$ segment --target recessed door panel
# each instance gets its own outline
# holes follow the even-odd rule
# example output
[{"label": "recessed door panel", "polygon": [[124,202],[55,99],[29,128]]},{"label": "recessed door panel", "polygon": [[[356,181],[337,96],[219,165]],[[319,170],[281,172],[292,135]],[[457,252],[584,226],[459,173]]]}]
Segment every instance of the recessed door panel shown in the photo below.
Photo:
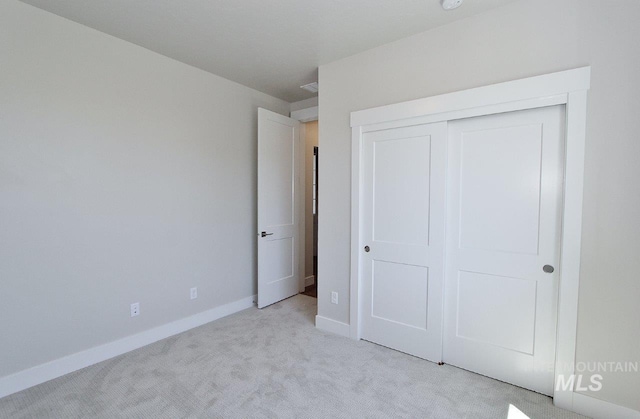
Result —
[{"label": "recessed door panel", "polygon": [[265,124],[263,135],[269,138],[269,144],[260,149],[261,154],[260,161],[262,168],[261,174],[265,177],[261,180],[269,190],[269,194],[264,194],[262,203],[264,214],[263,222],[268,226],[291,225],[294,221],[294,177],[295,162],[293,162],[296,137],[296,133],[291,125],[271,120]]},{"label": "recessed door panel", "polygon": [[[373,144],[374,208],[374,216],[373,229],[374,240],[406,244],[427,245],[429,236],[429,192],[430,160],[430,137],[418,137],[414,138],[401,138],[377,141]],[[415,184],[425,185],[417,190]]]},{"label": "recessed door panel", "polygon": [[536,255],[538,251],[539,218],[541,183],[542,128],[541,124],[510,127],[489,128],[466,132],[461,135],[460,188],[460,247],[465,248],[528,254]]},{"label": "recessed door panel", "polygon": [[266,259],[273,262],[264,267],[263,274],[263,278],[267,285],[274,282],[289,279],[294,273],[294,257],[293,238],[288,237],[271,240],[266,240],[263,247],[264,255]]},{"label": "recessed door panel", "polygon": [[395,322],[401,325],[413,327],[423,330],[427,330],[428,280],[428,268],[421,266],[417,266],[381,261],[375,261],[373,265],[372,304],[372,316],[384,320]]},{"label": "recessed door panel", "polygon": [[457,337],[473,340],[511,350],[533,355],[535,323],[536,282],[531,280],[483,274],[473,272],[459,271],[458,282],[457,309]]}]

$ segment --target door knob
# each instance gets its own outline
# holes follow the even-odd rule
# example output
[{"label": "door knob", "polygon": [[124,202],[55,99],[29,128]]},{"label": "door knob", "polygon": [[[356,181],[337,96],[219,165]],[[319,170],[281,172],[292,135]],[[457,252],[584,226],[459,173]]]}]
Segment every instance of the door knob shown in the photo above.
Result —
[{"label": "door knob", "polygon": [[365,246],[364,249],[365,252],[369,252],[370,251],[370,247],[369,246]]},{"label": "door knob", "polygon": [[553,273],[554,271],[554,267],[550,265],[544,265],[543,270],[546,273]]},{"label": "door knob", "polygon": [[273,233],[268,233],[264,231],[261,232],[261,237],[264,237],[269,236],[275,234]]}]

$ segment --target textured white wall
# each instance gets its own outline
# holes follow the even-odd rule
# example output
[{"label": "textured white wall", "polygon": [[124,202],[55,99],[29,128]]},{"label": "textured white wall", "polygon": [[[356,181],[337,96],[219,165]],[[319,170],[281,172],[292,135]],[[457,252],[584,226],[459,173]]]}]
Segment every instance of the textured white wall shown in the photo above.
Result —
[{"label": "textured white wall", "polygon": [[[637,185],[640,174],[638,133],[640,129],[640,49],[637,44],[640,37],[640,2],[633,0],[611,2],[598,0],[523,0],[486,13],[420,34],[320,67],[319,126],[321,211],[319,241],[319,315],[349,324],[350,204],[350,112],[368,108],[588,65],[592,65],[592,88],[589,94],[582,261],[577,356],[579,362],[598,361],[640,362],[640,256],[640,221],[640,189]],[[588,395],[640,410],[640,373],[604,373],[603,390]],[[330,291],[340,292],[340,305],[330,304]]]},{"label": "textured white wall", "polygon": [[[0,377],[255,294],[256,290],[256,139],[258,106],[288,115],[290,104],[13,0],[3,0],[0,9]],[[141,302],[141,316],[129,318],[129,303]],[[189,301],[189,287],[198,286],[199,299]]]}]

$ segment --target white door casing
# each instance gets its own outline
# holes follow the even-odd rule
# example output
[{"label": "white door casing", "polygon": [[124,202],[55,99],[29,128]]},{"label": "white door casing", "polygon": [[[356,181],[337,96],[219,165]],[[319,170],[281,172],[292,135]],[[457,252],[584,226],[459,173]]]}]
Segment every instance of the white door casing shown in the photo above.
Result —
[{"label": "white door casing", "polygon": [[550,107],[457,120],[449,123],[447,227],[444,358],[445,362],[548,395],[553,395],[561,218],[564,147],[564,106]]},{"label": "white door casing", "polygon": [[439,362],[442,355],[442,289],[444,245],[444,207],[439,204],[445,200],[446,150],[446,122],[365,133],[363,137],[363,243],[367,246],[360,249],[363,261],[363,299],[362,338],[423,358]]},{"label": "white door casing", "polygon": [[[562,269],[556,271],[559,278],[559,296],[557,318],[556,351],[554,379],[557,383],[559,377],[567,378],[576,373],[575,364],[581,235],[587,92],[590,86],[590,66],[576,69],[497,84],[354,112],[351,115],[352,139],[351,232],[350,336],[355,339],[361,338],[364,299],[362,289],[364,267],[361,249],[364,245],[363,226],[364,151],[362,137],[368,132],[445,121],[565,104],[566,116],[564,178],[564,199],[561,206],[562,222],[560,264]],[[574,388],[556,387],[553,392],[554,404],[568,410],[578,409],[578,393],[574,393]]]},{"label": "white door casing", "polygon": [[303,214],[302,210],[303,184],[301,180],[304,145],[301,138],[299,122],[279,114],[260,108],[258,112],[258,246],[258,307],[262,308],[298,293],[301,281],[301,274],[303,266],[301,247],[304,243]]}]

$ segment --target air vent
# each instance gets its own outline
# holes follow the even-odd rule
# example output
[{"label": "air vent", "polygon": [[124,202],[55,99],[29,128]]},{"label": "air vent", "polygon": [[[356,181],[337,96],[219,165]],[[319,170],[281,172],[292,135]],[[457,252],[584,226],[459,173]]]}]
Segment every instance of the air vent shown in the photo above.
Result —
[{"label": "air vent", "polygon": [[452,10],[458,8],[463,2],[463,0],[441,0],[441,4],[444,10]]},{"label": "air vent", "polygon": [[313,93],[317,93],[319,89],[318,86],[318,82],[314,82],[300,86],[303,89]]}]

